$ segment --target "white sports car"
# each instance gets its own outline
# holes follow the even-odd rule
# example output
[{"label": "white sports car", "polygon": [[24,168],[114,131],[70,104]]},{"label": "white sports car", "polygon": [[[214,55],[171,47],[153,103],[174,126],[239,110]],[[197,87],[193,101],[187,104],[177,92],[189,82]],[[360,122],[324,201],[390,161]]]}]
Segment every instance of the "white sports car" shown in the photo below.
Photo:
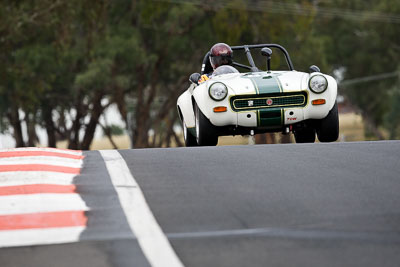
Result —
[{"label": "white sports car", "polygon": [[[215,146],[218,142],[218,137],[225,135],[250,135],[269,132],[281,132],[288,135],[292,130],[297,143],[315,142],[315,135],[322,142],[332,142],[337,140],[339,133],[338,112],[336,100],[337,94],[337,84],[334,78],[328,75],[320,73],[319,68],[314,65],[310,67],[310,73],[299,72],[294,70],[292,62],[286,49],[276,44],[262,44],[258,45],[247,45],[231,47],[235,54],[242,52],[246,55],[250,65],[233,62],[233,66],[245,69],[247,72],[232,71],[233,67],[229,66],[222,66],[216,69],[209,79],[202,83],[198,82],[200,75],[212,72],[207,53],[204,59],[201,74],[195,73],[190,76],[191,85],[178,99],[177,103],[178,113],[182,122],[186,146]],[[270,71],[270,63],[272,52],[271,48],[279,50],[284,54],[289,70]],[[256,66],[251,54],[252,49],[261,49],[261,54],[267,58],[267,71],[262,71]]]}]

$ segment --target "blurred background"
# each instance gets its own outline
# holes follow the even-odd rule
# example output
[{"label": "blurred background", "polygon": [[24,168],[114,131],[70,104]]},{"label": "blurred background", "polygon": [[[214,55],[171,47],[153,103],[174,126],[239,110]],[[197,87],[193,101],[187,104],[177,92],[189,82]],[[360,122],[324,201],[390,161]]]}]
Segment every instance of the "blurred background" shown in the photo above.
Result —
[{"label": "blurred background", "polygon": [[[307,72],[310,65],[316,64],[323,72],[335,77],[339,84],[340,141],[400,139],[400,0],[313,0],[264,1],[224,0],[203,1],[191,0],[35,0],[6,1],[0,0],[0,148],[31,146],[46,146],[75,149],[136,148],[182,146],[183,140],[176,108],[176,99],[188,86],[189,74],[200,71],[202,58],[214,43],[223,42],[233,45],[264,43],[279,43],[289,51],[296,70]],[[279,134],[257,135],[256,143],[292,142],[292,136],[284,137]],[[219,145],[244,144],[255,142],[247,137],[220,137]],[[275,59],[272,67],[277,68],[281,63]]]}]

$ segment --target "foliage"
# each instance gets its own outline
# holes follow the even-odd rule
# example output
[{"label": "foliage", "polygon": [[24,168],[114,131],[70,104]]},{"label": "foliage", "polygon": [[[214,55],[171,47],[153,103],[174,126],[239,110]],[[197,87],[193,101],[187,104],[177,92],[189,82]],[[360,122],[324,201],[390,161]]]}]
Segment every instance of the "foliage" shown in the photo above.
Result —
[{"label": "foliage", "polygon": [[124,134],[124,129],[117,125],[113,124],[109,126],[105,129],[107,130],[103,130],[104,134],[104,135],[108,135],[105,133],[108,129],[110,133],[110,134],[114,136],[120,136]]},{"label": "foliage", "polygon": [[[325,4],[329,7],[339,8],[343,10],[361,10],[366,14],[353,12],[350,19],[345,20],[335,17],[326,20],[318,26],[318,33],[330,42],[326,42],[327,57],[328,63],[338,69],[341,68],[345,70],[344,75],[345,80],[359,79],[360,81],[347,86],[340,87],[340,92],[347,97],[360,111],[368,128],[367,132],[372,132],[375,137],[381,139],[385,137],[379,130],[379,126],[385,126],[389,129],[397,128],[392,123],[399,125],[399,121],[392,117],[397,108],[393,96],[399,85],[399,77],[380,79],[363,82],[360,78],[372,76],[379,74],[392,73],[399,70],[400,49],[400,38],[398,29],[400,21],[396,20],[391,21],[386,19],[400,13],[400,2],[393,0],[377,1],[352,1],[336,0]],[[390,112],[392,118],[385,121]],[[392,138],[396,137],[392,134]]]},{"label": "foliage", "polygon": [[[58,140],[67,140],[71,149],[89,149],[101,117],[111,104],[116,104],[131,133],[133,147],[167,146],[173,141],[180,143],[173,128],[177,121],[175,105],[177,97],[188,86],[187,79],[192,72],[198,72],[204,55],[215,42],[224,42],[234,45],[248,43],[279,43],[286,47],[290,53],[296,69],[306,72],[310,65],[317,64],[325,73],[343,69],[345,80],[398,70],[400,39],[398,32],[398,23],[383,21],[377,23],[367,16],[360,16],[368,11],[389,14],[400,14],[400,4],[396,0],[372,1],[346,1],[342,0],[322,1],[291,0],[284,3],[269,1],[177,1],[116,0],[112,1],[44,0],[32,1],[23,0],[19,1],[1,1],[0,6],[0,130],[12,132],[18,146],[35,145],[37,141],[35,125],[46,129],[49,146],[55,146]],[[339,88],[341,93],[347,96],[361,111],[373,130],[383,125],[391,129],[392,137],[399,136],[399,126],[391,127],[394,123],[398,126],[399,83],[393,78]],[[338,11],[335,16],[323,16],[329,10],[345,10],[359,15],[343,19]],[[274,56],[273,67],[282,64]],[[154,138],[149,138],[149,132],[154,133]],[[372,131],[378,136],[380,131]],[[100,125],[105,129],[110,126]]]}]

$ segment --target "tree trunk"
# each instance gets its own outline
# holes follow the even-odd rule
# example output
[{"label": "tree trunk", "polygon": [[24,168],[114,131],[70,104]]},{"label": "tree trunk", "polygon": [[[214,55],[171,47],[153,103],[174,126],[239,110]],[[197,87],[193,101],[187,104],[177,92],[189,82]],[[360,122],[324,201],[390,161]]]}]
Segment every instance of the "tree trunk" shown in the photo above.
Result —
[{"label": "tree trunk", "polygon": [[52,117],[52,109],[48,107],[43,109],[43,116],[45,124],[45,126],[48,138],[48,147],[56,147],[56,132],[54,123]]},{"label": "tree trunk", "polygon": [[78,149],[79,143],[79,134],[81,127],[81,120],[84,116],[83,108],[82,103],[82,94],[78,93],[77,101],[75,106],[76,108],[76,115],[72,125],[71,132],[69,137],[68,148],[71,149]]},{"label": "tree trunk", "polygon": [[138,69],[137,71],[138,75],[138,79],[140,82],[136,88],[137,96],[137,100],[135,110],[134,118],[135,122],[132,126],[133,130],[133,135],[132,139],[133,142],[131,146],[134,148],[142,148],[148,146],[148,131],[144,130],[148,114],[144,111],[145,99],[144,95],[145,85],[144,87],[145,78],[144,69]]},{"label": "tree trunk", "polygon": [[149,146],[148,134],[147,121],[149,120],[149,116],[148,111],[146,112],[143,107],[137,107],[136,118],[136,125],[135,134],[134,147],[137,148],[144,148]]},{"label": "tree trunk", "polygon": [[[152,125],[154,125],[151,120],[150,110],[155,99],[157,94],[157,86],[158,78],[160,71],[157,69],[162,63],[165,58],[166,51],[162,51],[164,52],[159,53],[157,61],[155,65],[157,67],[153,71],[154,74],[151,79],[149,86],[145,86],[142,83],[137,89],[138,94],[137,99],[138,99],[136,109],[136,124],[135,135],[136,137],[134,145],[135,148],[140,148],[149,147],[149,143],[148,132]],[[140,70],[139,80],[144,81],[145,74],[143,70]],[[146,98],[145,94],[145,89],[148,94]],[[162,112],[168,114],[164,109]]]},{"label": "tree trunk", "polygon": [[137,148],[144,148],[149,146],[148,133],[148,129],[149,131],[148,125],[150,125],[150,112],[149,107],[145,104],[144,93],[145,87],[140,87],[142,88],[138,90],[138,99],[136,107],[136,117],[135,134],[134,147]]},{"label": "tree trunk", "polygon": [[38,138],[37,136],[35,127],[36,123],[35,117],[32,114],[26,113],[25,120],[27,126],[28,144],[29,147],[35,147],[38,142]]},{"label": "tree trunk", "polygon": [[16,147],[25,147],[25,142],[24,144],[23,137],[21,123],[19,116],[18,108],[13,106],[11,111],[12,112],[8,113],[8,118],[13,128],[13,136],[16,142]]},{"label": "tree trunk", "polygon": [[107,126],[105,126],[100,123],[99,124],[102,128],[105,134],[109,140],[114,149],[118,149],[117,145],[116,144],[112,138],[111,128]]},{"label": "tree trunk", "polygon": [[85,133],[83,140],[80,146],[80,149],[85,150],[89,150],[94,137],[95,131],[99,121],[99,119],[105,108],[101,105],[101,101],[104,97],[104,93],[102,92],[98,92],[93,102],[93,108],[91,113],[91,117],[89,122],[86,126]]},{"label": "tree trunk", "polygon": [[166,147],[170,147],[171,145],[171,140],[173,136],[174,130],[173,128],[176,118],[171,117],[174,116],[174,113],[171,114],[167,120],[167,124],[166,135],[164,139],[164,141],[162,145]]}]

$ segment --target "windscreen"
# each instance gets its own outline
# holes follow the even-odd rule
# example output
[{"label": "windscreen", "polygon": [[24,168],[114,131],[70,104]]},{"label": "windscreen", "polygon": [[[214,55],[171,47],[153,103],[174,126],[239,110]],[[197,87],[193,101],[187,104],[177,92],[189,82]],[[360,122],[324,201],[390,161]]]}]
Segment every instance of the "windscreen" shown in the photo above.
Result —
[{"label": "windscreen", "polygon": [[233,73],[237,73],[238,71],[237,69],[229,65],[223,65],[219,67],[213,72],[213,76],[221,75],[224,74]]},{"label": "windscreen", "polygon": [[[290,70],[286,62],[286,59],[283,53],[277,48],[271,48],[272,52],[271,61],[271,70]],[[255,49],[250,49],[250,51],[256,66],[261,70],[267,70],[267,58],[261,55],[261,48],[253,48]],[[239,63],[250,66],[249,62],[245,53],[244,48],[239,50],[234,50],[233,55],[233,61]],[[240,72],[249,72],[250,70],[235,66]]]}]

